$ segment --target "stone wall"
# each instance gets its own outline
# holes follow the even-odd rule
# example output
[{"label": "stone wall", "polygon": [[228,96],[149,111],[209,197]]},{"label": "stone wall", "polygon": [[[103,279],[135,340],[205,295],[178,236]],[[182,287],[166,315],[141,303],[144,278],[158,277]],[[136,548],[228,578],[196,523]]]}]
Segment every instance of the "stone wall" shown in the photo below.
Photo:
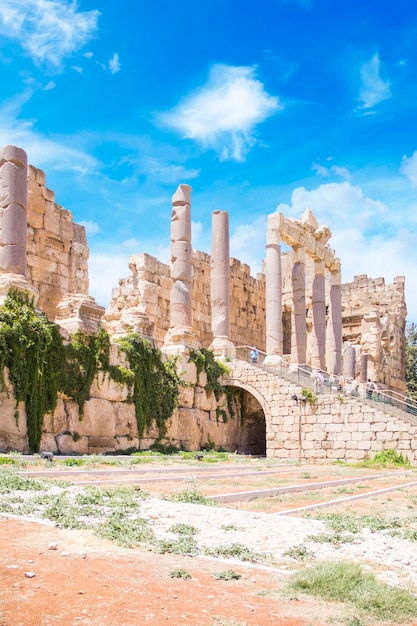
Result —
[{"label": "stone wall", "polygon": [[265,412],[267,456],[288,460],[319,461],[332,461],[336,460],[355,461],[373,457],[378,452],[391,448],[404,455],[413,465],[417,464],[417,417],[410,415],[385,411],[376,402],[368,402],[341,394],[327,394],[319,395],[317,404],[296,403],[292,396],[300,394],[300,387],[296,384],[244,362],[233,362],[231,375],[224,379],[224,383],[243,388],[258,399]]},{"label": "stone wall", "polygon": [[[218,405],[212,393],[205,392],[205,373],[197,380],[195,364],[182,360],[181,370],[187,385],[182,387],[179,404],[171,419],[166,440],[188,450],[198,450],[210,442],[227,450],[260,453],[260,445],[264,446],[267,456],[288,460],[317,461],[355,461],[370,457],[385,449],[392,448],[407,457],[412,464],[417,465],[417,419],[410,415],[386,412],[376,403],[337,394],[319,395],[317,404],[296,403],[292,397],[300,393],[302,387],[256,366],[240,361],[230,362],[231,372],[222,382],[247,395],[234,398],[235,413],[230,415],[225,397]],[[95,454],[129,449],[148,449],[159,434],[153,429],[139,440],[133,403],[127,401],[128,391],[126,386],[117,384],[100,374],[93,384],[90,398],[85,404],[84,417],[79,419],[78,406],[71,400],[61,397],[53,417],[46,416],[40,449],[65,454]],[[17,424],[14,417],[14,399],[3,392],[0,396],[0,450],[6,452],[12,450],[28,452],[27,443],[24,406],[20,404]],[[240,419],[240,408],[245,403],[244,420]]]},{"label": "stone wall", "polygon": [[[392,285],[386,285],[383,278],[373,279],[363,275],[355,278],[353,282],[342,285],[342,310],[343,340],[357,346],[358,353],[357,364],[359,368],[359,352],[368,354],[368,376],[377,383],[405,392],[404,337],[406,313],[403,276],[395,278]],[[170,294],[172,283],[169,272],[169,266],[146,254],[129,256],[130,276],[120,280],[120,286],[113,290],[112,300],[104,318],[104,324],[111,335],[120,336],[130,331],[140,332],[143,336],[154,341],[157,346],[161,347],[169,327]],[[250,267],[231,257],[230,263],[231,273],[231,340],[237,346],[255,344],[261,351],[265,351],[265,276],[260,272],[256,278],[250,275]],[[212,343],[210,295],[210,256],[204,252],[193,251],[193,330],[204,348]],[[283,301],[284,355],[289,353],[291,338],[291,283],[289,277],[289,256],[283,253]],[[307,345],[307,355],[311,353],[311,297],[306,298]],[[311,268],[307,262],[306,280],[308,288],[312,278]]]},{"label": "stone wall", "polygon": [[[172,285],[169,270],[169,266],[146,254],[129,256],[129,267],[132,273],[129,277],[120,280],[118,288],[113,289],[111,304],[104,317],[104,325],[111,336],[122,336],[130,331],[139,332],[145,337],[154,340],[157,347],[161,347],[169,327],[170,294]],[[265,347],[265,282],[263,274],[259,274],[257,278],[250,276],[250,267],[231,257],[231,340],[237,345],[255,345],[263,351]],[[208,347],[213,339],[211,327],[210,280],[210,255],[199,251],[193,251],[193,284],[192,303],[193,329],[200,342],[202,347]]]},{"label": "stone wall", "polygon": [[45,186],[45,173],[41,170],[29,165],[28,172],[28,208],[27,217],[28,221],[27,252],[27,278],[39,292],[39,308],[46,313],[50,321],[55,321],[56,307],[66,293],[88,294],[88,260],[89,252],[86,239],[85,227],[74,223],[72,214],[55,202],[55,193]]}]

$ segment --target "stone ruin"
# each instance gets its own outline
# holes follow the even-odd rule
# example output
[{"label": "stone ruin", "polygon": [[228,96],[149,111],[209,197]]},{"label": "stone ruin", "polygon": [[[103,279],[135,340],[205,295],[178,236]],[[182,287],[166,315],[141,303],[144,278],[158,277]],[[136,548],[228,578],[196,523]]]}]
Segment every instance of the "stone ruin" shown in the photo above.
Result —
[{"label": "stone ruin", "polygon": [[[392,285],[386,285],[383,278],[372,279],[362,274],[346,285],[341,282],[341,263],[329,245],[331,233],[328,227],[319,225],[309,209],[297,220],[275,212],[269,216],[266,237],[266,256],[262,272],[253,278],[248,265],[230,257],[228,213],[215,210],[212,215],[212,255],[191,249],[191,187],[181,184],[172,197],[170,264],[165,264],[144,252],[128,258],[130,274],[113,289],[110,307],[106,310],[89,295],[88,268],[88,249],[84,227],[74,223],[71,213],[56,203],[54,193],[46,187],[44,172],[27,164],[26,152],[11,145],[0,151],[0,302],[14,286],[33,295],[39,308],[68,335],[79,329],[93,334],[102,324],[114,340],[131,332],[137,332],[167,354],[187,353],[191,348],[212,348],[216,354],[233,356],[233,350],[240,346],[257,346],[271,365],[285,359],[294,366],[303,365],[364,382],[369,377],[382,387],[405,392],[404,336],[406,312],[403,277],[396,277]],[[138,442],[130,406],[124,404],[127,394],[102,381],[93,388],[85,410],[84,425],[77,427],[82,436],[76,440],[67,434],[76,430],[77,412],[65,399],[60,400],[52,425],[45,425],[44,446],[52,450],[88,453],[145,445],[157,437],[157,433],[148,433],[148,441]],[[237,425],[223,428],[234,430],[230,438],[208,422],[216,422],[216,401],[203,392],[204,385],[187,365],[183,368],[195,390],[182,390],[179,410],[173,418],[171,438],[197,450],[204,434],[195,424],[206,423],[205,437],[215,429],[219,446],[237,437],[243,446],[252,435],[236,432]],[[12,404],[3,398],[0,403],[7,416],[7,424],[0,425],[0,448],[24,449],[24,431],[18,432],[13,424]],[[96,415],[105,416],[105,428]]]}]

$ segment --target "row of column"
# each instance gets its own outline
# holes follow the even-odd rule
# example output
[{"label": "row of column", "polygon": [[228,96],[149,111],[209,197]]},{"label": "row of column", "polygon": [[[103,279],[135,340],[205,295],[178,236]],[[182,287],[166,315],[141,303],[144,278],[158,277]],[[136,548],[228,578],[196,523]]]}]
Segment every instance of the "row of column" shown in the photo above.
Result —
[{"label": "row of column", "polygon": [[[196,342],[192,329],[192,260],[191,237],[191,186],[180,185],[172,199],[171,244],[171,275],[174,281],[171,293],[171,310],[170,327],[165,340],[165,347],[184,343],[189,346]],[[327,324],[326,306],[325,261],[316,257],[314,261],[314,277],[312,283],[312,317],[311,366],[317,369],[327,369],[334,374],[341,374],[342,352],[341,281],[340,267],[330,268],[330,292],[328,318]],[[229,221],[227,211],[215,211],[212,216],[211,287],[211,307],[213,342],[211,348],[220,349],[232,347],[230,321],[230,276]],[[283,356],[281,237],[279,229],[271,221],[268,226],[266,252],[266,353],[270,362]],[[291,361],[297,364],[306,364],[307,350],[305,272],[305,248],[301,245],[292,247],[292,316]],[[326,345],[326,324],[328,331],[328,340]]]},{"label": "row of column", "polygon": [[[314,274],[312,282],[312,325],[311,348],[311,365],[313,369],[321,369],[337,375],[342,373],[342,317],[341,294],[341,275],[339,266],[330,269],[330,284],[328,324],[326,320],[326,288],[325,279],[326,269],[324,259],[314,258]],[[282,296],[281,237],[279,228],[275,222],[274,216],[270,216],[267,234],[266,259],[266,350],[268,361],[273,363],[274,357],[282,357],[283,351]],[[291,334],[291,361],[295,364],[305,364],[307,358],[305,247],[293,245],[292,250],[292,260],[291,279],[292,289]],[[328,333],[326,338],[326,325]]]}]

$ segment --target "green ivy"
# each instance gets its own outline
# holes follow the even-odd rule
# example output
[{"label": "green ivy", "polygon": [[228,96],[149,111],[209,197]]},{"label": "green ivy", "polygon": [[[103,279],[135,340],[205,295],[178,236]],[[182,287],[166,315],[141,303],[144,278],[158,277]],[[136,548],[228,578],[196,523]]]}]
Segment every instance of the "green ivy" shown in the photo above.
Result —
[{"label": "green ivy", "polygon": [[217,402],[220,398],[225,393],[225,389],[219,380],[223,374],[230,374],[230,370],[221,362],[215,359],[214,353],[211,350],[202,348],[202,349],[190,351],[190,361],[195,363],[197,370],[197,375],[204,371],[207,376],[207,382],[205,386],[206,393],[213,391]]},{"label": "green ivy", "polygon": [[33,452],[38,452],[41,438],[44,418],[46,414],[55,410],[59,391],[63,393],[78,403],[80,419],[83,415],[84,405],[90,394],[91,383],[99,371],[107,372],[112,379],[133,388],[133,394],[127,399],[134,402],[140,438],[155,422],[161,438],[167,432],[167,422],[174,410],[178,400],[180,380],[173,359],[162,362],[161,353],[138,335],[130,335],[120,342],[120,348],[126,353],[131,368],[114,366],[109,364],[110,340],[105,329],[99,329],[96,335],[88,335],[82,331],[76,332],[65,346],[58,326],[48,321],[46,315],[35,310],[33,301],[28,296],[16,291],[11,291],[0,309],[0,389],[5,391],[4,368],[8,369],[9,377],[16,403],[15,417],[17,422],[19,402],[25,402],[29,448]]},{"label": "green ivy", "polygon": [[104,329],[100,328],[96,335],[88,335],[82,331],[78,331],[71,336],[71,340],[69,344],[65,346],[65,372],[63,388],[64,393],[73,399],[78,404],[80,420],[83,416],[85,402],[89,399],[90,389],[94,378],[99,370],[109,371],[109,360],[110,342],[108,334]]},{"label": "green ivy", "polygon": [[4,379],[4,368],[7,367],[16,402],[15,416],[17,421],[19,402],[25,402],[29,448],[34,452],[39,451],[44,416],[55,409],[57,401],[57,393],[62,388],[64,353],[63,342],[57,326],[49,322],[46,316],[35,311],[33,301],[29,296],[15,291],[11,291],[0,309],[0,360],[2,389],[5,390]]},{"label": "green ivy", "polygon": [[120,349],[125,352],[134,376],[134,390],[133,394],[139,437],[155,423],[161,439],[167,432],[167,423],[177,404],[179,393],[179,386],[181,382],[176,370],[175,360],[171,358],[163,362],[161,352],[155,348],[138,334],[130,334],[119,342]]}]

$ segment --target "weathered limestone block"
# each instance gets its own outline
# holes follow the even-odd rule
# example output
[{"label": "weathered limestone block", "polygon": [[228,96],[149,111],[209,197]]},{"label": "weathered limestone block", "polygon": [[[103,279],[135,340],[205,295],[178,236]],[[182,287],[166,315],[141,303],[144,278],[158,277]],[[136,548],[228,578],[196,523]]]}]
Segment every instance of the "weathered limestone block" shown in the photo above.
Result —
[{"label": "weathered limestone block", "polygon": [[115,430],[116,436],[126,436],[132,438],[138,438],[138,431],[134,404],[123,402],[114,402],[113,406],[115,414]]},{"label": "weathered limestone block", "polygon": [[59,453],[64,454],[80,454],[84,455],[89,453],[88,437],[84,436],[74,441],[73,436],[68,434],[57,434],[55,438],[57,447]]},{"label": "weathered limestone block", "polygon": [[116,415],[112,403],[106,400],[97,398],[90,398],[85,404],[84,411],[84,415],[81,421],[77,424],[73,426],[80,435],[91,437],[114,437],[116,433]]},{"label": "weathered limestone block", "polygon": [[123,402],[129,397],[129,387],[125,384],[118,383],[111,379],[107,373],[101,372],[94,379],[90,388],[90,396],[94,398],[99,398],[115,402]]},{"label": "weathered limestone block", "polygon": [[205,389],[197,385],[194,389],[194,402],[193,406],[197,409],[200,409],[204,411],[216,411],[217,403],[213,393],[211,392],[207,393]]}]

